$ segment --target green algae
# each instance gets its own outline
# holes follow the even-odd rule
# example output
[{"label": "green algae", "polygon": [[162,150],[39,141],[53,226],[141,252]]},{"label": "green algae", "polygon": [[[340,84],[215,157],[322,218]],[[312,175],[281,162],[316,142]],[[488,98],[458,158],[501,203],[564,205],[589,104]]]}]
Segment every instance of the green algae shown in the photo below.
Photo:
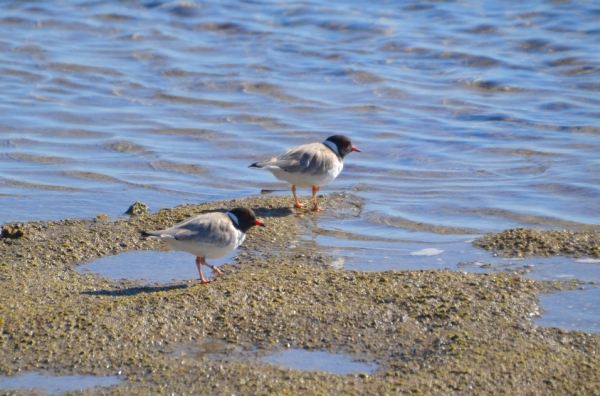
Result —
[{"label": "green algae", "polygon": [[506,257],[547,256],[561,255],[577,257],[583,256],[600,257],[600,231],[596,230],[550,230],[515,228],[496,233],[489,234],[477,239],[473,242],[474,246],[491,251]]},{"label": "green algae", "polygon": [[[102,219],[20,223],[22,238],[0,238],[0,373],[8,375],[31,370],[65,374],[120,375],[126,382],[110,388],[83,391],[76,394],[389,394],[394,393],[563,394],[568,393],[597,394],[600,380],[600,335],[537,326],[531,320],[540,313],[537,297],[547,284],[505,273],[471,274],[455,271],[416,271],[358,272],[331,269],[328,264],[331,258],[310,251],[294,252],[290,250],[309,223],[320,216],[342,216],[361,206],[360,200],[346,193],[318,198],[330,214],[290,209],[290,197],[262,197],[184,206],[112,221]],[[206,286],[197,281],[151,286],[76,272],[75,265],[126,251],[167,248],[162,243],[139,239],[139,229],[162,229],[197,213],[237,206],[251,206],[268,227],[251,229],[234,263],[223,266],[225,274]],[[344,353],[360,360],[378,363],[379,369],[373,374],[334,375],[322,372],[295,371],[259,362],[257,358],[287,348],[302,348]],[[214,353],[189,358],[175,352],[201,345],[206,339],[221,343]],[[181,265],[194,265],[192,257]]]},{"label": "green algae", "polygon": [[125,214],[132,215],[138,215],[148,213],[149,207],[145,204],[143,202],[137,201],[129,207],[126,211]]}]

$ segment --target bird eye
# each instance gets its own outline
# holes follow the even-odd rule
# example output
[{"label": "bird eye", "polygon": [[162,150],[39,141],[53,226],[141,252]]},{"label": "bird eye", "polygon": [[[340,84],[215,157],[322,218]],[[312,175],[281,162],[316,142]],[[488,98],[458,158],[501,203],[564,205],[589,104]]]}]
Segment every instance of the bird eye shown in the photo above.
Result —
[{"label": "bird eye", "polygon": [[242,217],[243,219],[247,220],[251,217],[247,214],[243,214]]}]

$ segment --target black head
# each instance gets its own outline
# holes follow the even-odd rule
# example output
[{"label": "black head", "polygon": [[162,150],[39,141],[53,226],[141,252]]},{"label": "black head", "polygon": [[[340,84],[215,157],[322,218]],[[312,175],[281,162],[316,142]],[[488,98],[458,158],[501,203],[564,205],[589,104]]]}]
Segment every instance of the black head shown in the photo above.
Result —
[{"label": "black head", "polygon": [[256,225],[264,227],[266,226],[259,220],[257,218],[253,210],[248,208],[240,207],[228,211],[232,214],[237,218],[238,224],[233,221],[235,227],[245,233],[251,228]]},{"label": "black head", "polygon": [[337,149],[337,154],[343,159],[346,155],[353,151],[361,152],[359,149],[352,145],[351,141],[347,136],[343,135],[333,135],[326,139],[324,143],[334,151],[336,151],[331,145],[332,143]]}]

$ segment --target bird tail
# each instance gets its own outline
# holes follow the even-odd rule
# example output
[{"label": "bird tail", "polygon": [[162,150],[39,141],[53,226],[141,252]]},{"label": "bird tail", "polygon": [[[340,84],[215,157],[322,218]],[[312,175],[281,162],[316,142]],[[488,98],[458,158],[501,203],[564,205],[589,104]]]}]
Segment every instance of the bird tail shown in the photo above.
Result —
[{"label": "bird tail", "polygon": [[254,163],[248,166],[250,168],[261,168],[265,165],[263,163],[259,162],[255,163]]},{"label": "bird tail", "polygon": [[150,233],[146,231],[140,230],[140,233],[142,237],[147,238],[155,236]]},{"label": "bird tail", "polygon": [[253,164],[248,167],[251,168],[268,168],[266,169],[275,168],[282,168],[287,167],[294,166],[298,164],[298,161],[292,160],[283,160],[275,158],[272,159],[267,161],[258,162]]}]

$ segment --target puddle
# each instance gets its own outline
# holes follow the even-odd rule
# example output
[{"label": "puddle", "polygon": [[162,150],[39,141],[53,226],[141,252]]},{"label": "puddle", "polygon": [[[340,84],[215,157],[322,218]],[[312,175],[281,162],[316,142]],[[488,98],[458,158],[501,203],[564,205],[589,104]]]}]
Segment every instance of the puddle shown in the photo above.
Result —
[{"label": "puddle", "polygon": [[336,354],[320,351],[310,351],[299,349],[292,349],[276,353],[261,359],[264,362],[286,367],[297,370],[312,371],[322,371],[340,375],[354,373],[373,373],[377,368],[377,364],[368,364],[354,361],[344,355]]},{"label": "puddle", "polygon": [[186,344],[168,354],[178,360],[179,364],[186,364],[192,361],[201,360],[210,355],[224,354],[228,359],[254,361],[258,360],[262,362],[298,370],[311,371],[321,371],[339,375],[354,373],[363,373],[370,374],[376,371],[378,367],[375,363],[369,364],[355,361],[349,356],[321,351],[309,351],[302,349],[289,349],[264,357],[258,357],[256,348],[245,349],[220,340],[206,339],[198,343]]},{"label": "puddle", "polygon": [[578,330],[595,333],[600,332],[600,288],[596,287],[591,287],[585,290],[564,291],[541,295],[540,300],[541,304],[546,310],[540,319],[535,320],[535,323],[540,326],[551,327],[556,327],[568,330]]},{"label": "puddle", "polygon": [[[438,243],[416,241],[399,243],[376,241],[350,241],[328,236],[318,236],[316,240],[304,244],[301,248],[305,248],[309,243],[313,243],[313,248],[321,253],[331,255],[335,257],[331,264],[333,268],[360,271],[416,270],[441,269],[448,269],[472,272],[489,272],[494,269],[505,269],[509,264],[500,258],[494,258],[487,252],[473,248],[467,238]],[[465,265],[465,263],[477,263],[481,265]],[[492,262],[496,262],[495,266]]]},{"label": "puddle", "polygon": [[[137,251],[124,253],[114,256],[105,257],[90,263],[85,264],[77,267],[77,271],[83,274],[93,272],[112,279],[118,280],[122,279],[135,280],[143,280],[149,283],[165,283],[183,281],[190,279],[198,279],[198,274],[193,255],[184,252],[170,251],[172,252],[152,251]],[[203,268],[204,277],[210,278],[214,275],[209,268]],[[222,260],[212,260],[211,264],[219,265],[225,262]]]},{"label": "puddle", "polygon": [[49,376],[34,372],[22,375],[10,377],[0,377],[0,389],[5,390],[33,391],[54,394],[63,393],[69,391],[83,390],[98,387],[107,387],[120,384],[122,380],[115,376],[103,377],[73,375],[75,376]]},{"label": "puddle", "polygon": [[187,345],[170,353],[169,356],[183,357],[187,357],[193,359],[203,359],[206,355],[215,354],[232,348],[231,344],[228,343],[221,340],[213,340],[207,339],[197,344],[191,345]]}]

